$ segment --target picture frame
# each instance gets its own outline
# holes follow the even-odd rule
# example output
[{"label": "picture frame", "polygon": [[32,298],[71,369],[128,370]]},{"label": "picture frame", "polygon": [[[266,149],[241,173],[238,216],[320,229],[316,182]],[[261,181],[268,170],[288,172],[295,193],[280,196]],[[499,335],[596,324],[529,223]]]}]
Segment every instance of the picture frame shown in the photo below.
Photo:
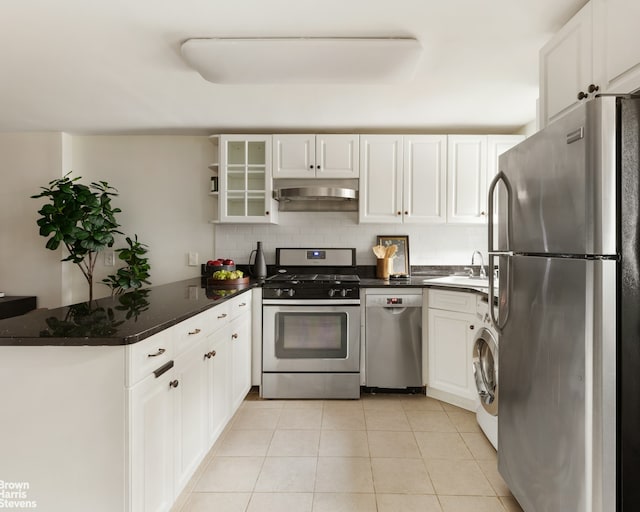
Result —
[{"label": "picture frame", "polygon": [[395,256],[393,259],[393,267],[392,274],[399,274],[410,275],[409,243],[409,236],[387,235],[377,235],[377,244],[386,247],[392,245],[396,245],[398,248]]}]

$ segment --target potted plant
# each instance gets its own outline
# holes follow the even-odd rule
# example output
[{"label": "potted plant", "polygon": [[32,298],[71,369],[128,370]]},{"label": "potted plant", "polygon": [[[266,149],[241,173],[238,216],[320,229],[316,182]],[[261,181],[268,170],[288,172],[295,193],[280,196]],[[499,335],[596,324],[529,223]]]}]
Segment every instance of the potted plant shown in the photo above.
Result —
[{"label": "potted plant", "polygon": [[111,207],[111,198],[117,195],[117,190],[104,181],[93,182],[88,186],[79,183],[80,177],[71,179],[69,173],[62,178],[49,182],[49,188],[41,187],[43,191],[31,198],[47,197],[50,201],[37,212],[42,216],[37,221],[41,236],[48,237],[46,248],[56,251],[62,243],[70,254],[61,261],[70,261],[78,265],[89,285],[89,301],[93,301],[93,274],[98,254],[101,250],[114,245],[114,235],[121,232],[117,230],[119,226],[114,215],[120,213],[120,209]]},{"label": "potted plant", "polygon": [[147,259],[144,255],[148,252],[146,244],[139,242],[136,234],[133,240],[129,237],[125,237],[129,248],[122,248],[115,250],[118,254],[118,258],[126,263],[125,267],[118,269],[115,275],[110,275],[101,281],[104,283],[112,289],[112,294],[119,294],[131,289],[135,289],[140,288],[143,284],[152,284],[148,281],[150,266]]}]

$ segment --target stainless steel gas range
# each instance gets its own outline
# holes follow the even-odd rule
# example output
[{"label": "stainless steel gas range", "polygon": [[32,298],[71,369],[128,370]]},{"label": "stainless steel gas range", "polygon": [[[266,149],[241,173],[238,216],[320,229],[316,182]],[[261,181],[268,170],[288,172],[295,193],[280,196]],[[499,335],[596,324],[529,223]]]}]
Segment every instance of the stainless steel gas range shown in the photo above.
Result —
[{"label": "stainless steel gas range", "polygon": [[356,273],[355,248],[277,248],[276,253],[276,273],[266,279],[263,288],[263,350],[261,394],[263,398],[360,398],[360,324],[361,320],[359,279]]}]

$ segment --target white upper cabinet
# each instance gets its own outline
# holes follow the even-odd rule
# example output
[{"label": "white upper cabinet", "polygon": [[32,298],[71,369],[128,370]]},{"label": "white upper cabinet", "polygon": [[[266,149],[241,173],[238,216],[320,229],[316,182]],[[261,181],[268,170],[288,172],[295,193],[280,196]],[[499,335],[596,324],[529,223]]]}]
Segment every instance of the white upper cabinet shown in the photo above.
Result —
[{"label": "white upper cabinet", "polygon": [[403,159],[402,155],[403,141],[401,135],[360,135],[360,163],[361,167],[359,191],[359,223],[402,223],[402,197],[403,193],[402,174],[402,167]]},{"label": "white upper cabinet", "polygon": [[446,184],[447,162],[447,135],[413,135],[404,137],[403,146],[404,159],[403,174],[403,222],[408,223],[444,223],[446,219]]},{"label": "white upper cabinet", "polygon": [[358,147],[359,139],[358,135],[340,134],[311,135],[307,134],[278,134],[273,136],[273,178],[359,178],[359,151]]},{"label": "white upper cabinet", "polygon": [[580,93],[589,94],[588,88],[593,82],[592,55],[592,4],[588,2],[540,51],[540,100],[541,128],[577,106],[584,98]]},{"label": "white upper cabinet", "polygon": [[590,0],[540,51],[540,126],[543,127],[573,109],[581,102],[592,98],[599,93],[630,93],[640,89],[640,32],[637,27],[637,21],[640,17],[640,2],[636,0]]},{"label": "white upper cabinet", "polygon": [[499,156],[506,151],[525,139],[523,135],[449,135],[448,140],[447,211],[447,223],[484,224],[488,216],[487,203],[487,194],[489,185],[498,171]]},{"label": "white upper cabinet", "polygon": [[446,135],[414,135],[410,136],[390,135],[361,135],[361,144],[360,211],[359,223],[444,223],[446,219],[444,202],[446,186]]},{"label": "white upper cabinet", "polygon": [[222,135],[220,139],[220,179],[219,202],[219,222],[224,223],[277,223],[277,208],[272,197],[271,152],[272,137],[268,135]]},{"label": "white upper cabinet", "polygon": [[594,68],[595,82],[600,85],[601,90],[613,93],[629,93],[640,89],[640,31],[637,24],[640,19],[640,2],[636,0],[592,0],[593,7],[594,51]]},{"label": "white upper cabinet", "polygon": [[448,175],[447,198],[447,222],[452,223],[484,223],[486,218],[487,164],[487,136],[479,135],[449,135],[448,140]]}]

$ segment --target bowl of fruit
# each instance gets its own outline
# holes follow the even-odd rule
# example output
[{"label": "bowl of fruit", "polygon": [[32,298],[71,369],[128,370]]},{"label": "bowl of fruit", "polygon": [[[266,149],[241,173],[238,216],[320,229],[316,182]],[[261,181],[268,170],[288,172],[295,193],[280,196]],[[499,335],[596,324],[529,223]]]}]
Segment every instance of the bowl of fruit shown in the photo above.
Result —
[{"label": "bowl of fruit", "polygon": [[207,285],[215,288],[220,287],[236,287],[246,285],[249,283],[249,277],[244,277],[244,273],[239,270],[216,270],[207,281]]}]

